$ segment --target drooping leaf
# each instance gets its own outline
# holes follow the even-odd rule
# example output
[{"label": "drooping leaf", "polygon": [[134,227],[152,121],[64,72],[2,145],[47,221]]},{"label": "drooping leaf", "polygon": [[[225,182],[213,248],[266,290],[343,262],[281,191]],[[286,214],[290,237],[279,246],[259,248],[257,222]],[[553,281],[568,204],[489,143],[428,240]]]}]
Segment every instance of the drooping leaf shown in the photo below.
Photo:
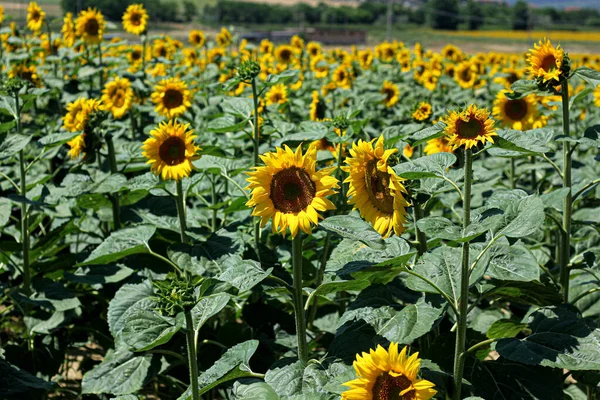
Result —
[{"label": "drooping leaf", "polygon": [[336,216],[328,217],[319,224],[319,227],[329,232],[334,233],[344,238],[357,240],[367,245],[376,249],[383,249],[385,245],[383,240],[378,232],[373,229],[371,225],[366,222],[361,218],[348,215],[340,215]]},{"label": "drooping leaf", "polygon": [[176,318],[172,318],[160,315],[153,310],[132,308],[123,314],[122,321],[125,324],[120,334],[123,341],[128,345],[130,350],[138,352],[148,350],[168,342],[174,334],[178,332],[182,327],[184,323],[183,313],[180,313]]},{"label": "drooping leaf", "polygon": [[147,225],[141,225],[136,227],[127,228],[114,232],[106,239],[89,255],[85,261],[79,264],[79,266],[95,264],[107,264],[118,260],[124,257],[134,254],[149,253],[149,247],[148,242],[157,229],[153,226]]},{"label": "drooping leaf", "polygon": [[194,330],[198,330],[213,316],[217,314],[226,306],[230,299],[229,295],[224,293],[220,293],[215,295],[201,298],[196,305],[192,308],[191,312]]},{"label": "drooping leaf", "polygon": [[443,311],[443,307],[436,307],[425,301],[422,296],[416,304],[412,304],[405,307],[376,332],[392,342],[408,344],[427,333],[431,330],[435,322],[441,315]]},{"label": "drooping leaf", "polygon": [[264,400],[279,400],[280,398],[274,390],[267,383],[263,382],[256,382],[249,385],[240,385],[234,388],[234,396],[235,400],[255,400],[259,399]]},{"label": "drooping leaf", "polygon": [[[425,277],[431,281],[452,299],[459,298],[460,287],[461,249],[443,246],[423,255],[414,266],[413,271]],[[415,276],[411,275],[406,280],[407,286],[412,290],[430,293],[439,293],[430,284]]]},{"label": "drooping leaf", "polygon": [[5,396],[14,395],[18,393],[28,392],[37,389],[49,389],[53,388],[55,384],[44,380],[33,375],[28,372],[8,363],[4,358],[0,357],[0,396],[4,397]]},{"label": "drooping leaf", "polygon": [[249,290],[268,277],[274,268],[263,270],[258,262],[253,260],[243,260],[238,256],[233,256],[224,260],[221,264],[222,272],[217,278],[219,280],[230,284],[235,287],[241,292]]},{"label": "drooping leaf", "polygon": [[117,337],[123,329],[125,325],[125,321],[122,319],[125,312],[133,308],[137,308],[144,309],[143,305],[147,305],[153,295],[153,290],[151,285],[148,281],[138,284],[125,284],[119,289],[109,304],[108,309],[108,319],[109,329],[113,337]]},{"label": "drooping leaf", "polygon": [[30,141],[32,137],[27,135],[18,134],[12,133],[0,133],[0,160],[8,158],[18,154],[21,150],[25,148]]},{"label": "drooping leaf", "polygon": [[449,168],[456,162],[456,156],[450,153],[441,152],[406,162],[401,163],[394,167],[394,171],[401,177],[407,179],[440,178],[447,176]]},{"label": "drooping leaf", "polygon": [[273,367],[267,371],[265,378],[265,382],[271,386],[278,395],[286,398],[293,395],[302,393],[302,388],[303,376],[305,365],[302,361],[296,361],[296,362],[281,366]]},{"label": "drooping leaf", "polygon": [[486,274],[495,279],[511,281],[530,281],[539,280],[540,276],[540,269],[536,258],[526,247],[520,244],[509,245],[507,241],[503,241],[498,245],[496,245],[490,249],[490,259]]},{"label": "drooping leaf", "polygon": [[487,337],[491,339],[500,338],[511,338],[516,336],[523,330],[527,328],[527,324],[520,323],[516,321],[508,319],[501,319],[494,322],[489,329],[486,334]]}]

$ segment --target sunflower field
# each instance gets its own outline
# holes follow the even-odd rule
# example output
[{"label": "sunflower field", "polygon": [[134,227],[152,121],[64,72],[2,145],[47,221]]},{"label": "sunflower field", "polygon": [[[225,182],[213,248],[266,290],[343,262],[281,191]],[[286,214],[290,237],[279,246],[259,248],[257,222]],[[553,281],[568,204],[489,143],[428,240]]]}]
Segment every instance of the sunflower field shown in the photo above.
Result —
[{"label": "sunflower field", "polygon": [[148,17],[143,5],[131,5],[122,17],[124,34],[108,39],[109,22],[95,8],[64,16],[61,32],[51,32],[49,18],[37,3],[29,3],[26,26],[7,20],[1,29],[0,144],[0,399],[211,399],[264,400],[598,399],[600,376],[600,54],[568,54],[568,49],[542,38],[526,54],[466,53],[450,43],[437,53],[416,43],[384,42],[372,48],[329,48],[294,35],[289,43],[249,43],[223,27],[215,36],[192,30],[186,43],[165,35],[147,34]]}]

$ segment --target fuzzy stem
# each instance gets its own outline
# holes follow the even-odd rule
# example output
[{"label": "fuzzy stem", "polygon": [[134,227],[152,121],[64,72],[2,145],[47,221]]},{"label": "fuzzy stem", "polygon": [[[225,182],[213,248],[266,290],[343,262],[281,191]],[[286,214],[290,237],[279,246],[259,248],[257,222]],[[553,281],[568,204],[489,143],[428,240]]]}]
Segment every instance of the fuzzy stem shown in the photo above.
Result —
[{"label": "fuzzy stem", "polygon": [[188,365],[190,377],[190,381],[192,390],[192,396],[193,400],[200,400],[198,381],[198,369],[196,352],[195,348],[194,335],[193,323],[191,314],[190,310],[184,311],[186,323],[186,337],[187,345]]},{"label": "fuzzy stem", "polygon": [[104,87],[104,75],[103,77],[104,71],[103,66],[101,41],[100,43],[98,43],[99,62],[99,66],[100,68],[99,75],[100,91],[102,91]]},{"label": "fuzzy stem", "polygon": [[510,175],[509,177],[511,190],[516,188],[516,163],[515,158],[510,158]]},{"label": "fuzzy stem", "polygon": [[[252,88],[253,98],[254,113],[253,118],[253,159],[255,168],[259,162],[259,133],[258,106],[259,102],[257,89],[256,84],[256,79],[252,78],[251,84]],[[260,218],[255,216],[254,223],[254,239],[256,250],[256,254],[260,263]]]},{"label": "fuzzy stem", "polygon": [[306,339],[305,312],[303,307],[302,274],[303,248],[302,237],[299,232],[292,240],[292,262],[293,272],[294,302],[295,317],[298,348],[298,359],[305,363],[308,361],[308,349]]},{"label": "fuzzy stem", "polygon": [[213,177],[211,177],[211,188],[212,207],[212,212],[211,227],[213,233],[217,230],[217,210],[215,207],[217,203],[216,190],[216,179],[213,175]]},{"label": "fuzzy stem", "polygon": [[186,230],[187,228],[186,224],[185,207],[185,200],[183,192],[182,181],[178,180],[176,184],[177,190],[177,197],[176,199],[177,209],[180,225],[180,235],[182,243],[188,244],[188,238],[186,234]]},{"label": "fuzzy stem", "polygon": [[[121,226],[120,211],[120,205],[118,192],[114,192],[110,197],[111,197],[113,215],[114,231],[119,230]],[[108,151],[111,174],[115,174],[118,172],[114,144],[111,134],[106,135],[106,140]]]},{"label": "fuzzy stem", "polygon": [[418,256],[422,255],[428,251],[428,248],[426,236],[424,232],[420,231],[417,225],[418,220],[423,219],[423,211],[421,207],[416,198],[413,198],[413,213],[415,225],[415,230],[418,242]]},{"label": "fuzzy stem", "polygon": [[[465,359],[463,355],[465,351],[467,321],[468,307],[469,271],[469,241],[463,243],[462,252],[461,281],[460,287],[459,314],[457,317],[457,328],[455,350],[453,375],[454,387],[453,400],[461,400],[461,390]],[[472,161],[473,155],[471,149],[465,149],[465,171],[463,209],[463,230],[467,228],[470,222],[471,184],[472,186]]]},{"label": "fuzzy stem", "polygon": [[[320,266],[319,270],[317,272],[317,276],[315,280],[315,288],[319,287],[323,281],[326,264],[328,258],[329,250],[331,243],[331,233],[327,232],[326,236]],[[307,319],[307,326],[312,329],[314,320],[318,309],[318,305],[316,299],[309,311]]]},{"label": "fuzzy stem", "polygon": [[[564,164],[563,162],[563,187],[570,189],[564,199],[563,212],[563,230],[560,263],[560,280],[563,293],[563,299],[566,304],[568,302],[569,286],[569,274],[570,246],[571,224],[572,202],[572,191],[571,172],[572,160],[571,147],[570,142],[564,140],[563,145]],[[570,137],[569,107],[568,82],[565,78],[562,83],[561,89],[563,114],[563,133],[566,137]]]},{"label": "fuzzy stem", "polygon": [[[21,204],[21,238],[23,258],[23,274],[24,292],[28,297],[31,293],[31,277],[29,253],[29,232],[28,209],[27,204],[24,200]],[[26,175],[24,150],[20,150],[19,153],[20,181],[20,195],[25,199],[27,194]],[[19,101],[19,96],[17,92],[15,95],[15,107],[17,116],[16,123],[17,133],[21,134],[20,108]]]}]

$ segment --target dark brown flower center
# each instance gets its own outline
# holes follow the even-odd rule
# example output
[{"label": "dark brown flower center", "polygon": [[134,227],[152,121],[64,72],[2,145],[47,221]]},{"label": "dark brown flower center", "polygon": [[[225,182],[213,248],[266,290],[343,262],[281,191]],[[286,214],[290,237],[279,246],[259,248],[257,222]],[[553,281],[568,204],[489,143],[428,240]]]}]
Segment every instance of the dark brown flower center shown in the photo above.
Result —
[{"label": "dark brown flower center", "polygon": [[545,56],[543,60],[542,59],[541,68],[545,71],[551,71],[557,68],[556,63],[556,58],[551,54]]},{"label": "dark brown flower center", "polygon": [[122,107],[124,103],[125,96],[122,90],[119,89],[113,93],[112,98],[113,105],[116,107]]},{"label": "dark brown flower center", "polygon": [[168,165],[171,166],[180,164],[186,160],[185,156],[186,146],[184,141],[178,137],[170,137],[162,143],[159,149],[159,154],[162,161]]},{"label": "dark brown flower center", "polygon": [[31,15],[32,20],[36,21],[37,22],[41,17],[41,16],[39,12],[40,11],[34,10]]},{"label": "dark brown flower center", "polygon": [[464,81],[470,81],[472,78],[472,72],[470,68],[463,68],[460,72],[460,78]]},{"label": "dark brown flower center", "polygon": [[90,18],[85,24],[85,31],[88,35],[93,36],[97,36],[99,31],[99,25],[98,21],[94,18]]},{"label": "dark brown flower center", "polygon": [[388,102],[394,97],[395,93],[395,92],[392,87],[387,87],[383,89],[382,88],[382,93],[386,95],[385,101]]},{"label": "dark brown flower center", "polygon": [[416,399],[416,391],[413,389],[407,392],[401,396],[400,393],[410,387],[412,383],[405,375],[393,376],[386,372],[385,372],[378,376],[372,390],[373,400],[412,400]]},{"label": "dark brown flower center", "polygon": [[323,101],[317,100],[316,104],[315,113],[315,117],[320,120],[324,119],[325,117],[326,109],[327,109]]},{"label": "dark brown flower center", "polygon": [[291,58],[292,52],[288,49],[282,49],[279,53],[279,57],[281,61],[286,62],[288,62]]},{"label": "dark brown flower center", "polygon": [[137,60],[141,59],[142,56],[141,51],[137,50],[135,50],[130,53],[131,54],[131,58],[133,61],[137,61]]},{"label": "dark brown flower center", "polygon": [[140,13],[134,12],[130,15],[130,23],[133,25],[138,26],[140,25],[142,20],[142,16]]},{"label": "dark brown flower center", "polygon": [[368,197],[376,208],[382,212],[390,215],[393,214],[394,208],[394,198],[390,194],[390,177],[389,173],[381,171],[377,169],[377,160],[373,159],[368,162],[366,166],[365,176],[365,180]]},{"label": "dark brown flower center", "polygon": [[183,104],[183,95],[180,90],[171,89],[167,89],[164,95],[163,102],[165,108],[170,109],[177,108]]},{"label": "dark brown flower center", "polygon": [[511,85],[518,80],[519,80],[519,76],[516,73],[512,72],[511,72],[509,76],[506,79]]},{"label": "dark brown flower center", "polygon": [[273,204],[276,209],[284,213],[297,213],[307,208],[311,203],[316,194],[316,186],[309,175],[304,169],[297,167],[289,167],[280,171],[273,176],[270,187],[270,197]]},{"label": "dark brown flower center", "polygon": [[475,118],[470,117],[468,121],[465,121],[461,119],[458,119],[456,125],[456,130],[459,137],[470,139],[475,138],[483,134],[484,128],[483,123]]},{"label": "dark brown flower center", "polygon": [[516,121],[520,121],[527,113],[528,109],[526,100],[521,99],[515,100],[508,100],[505,105],[505,112],[508,117],[512,120]]}]

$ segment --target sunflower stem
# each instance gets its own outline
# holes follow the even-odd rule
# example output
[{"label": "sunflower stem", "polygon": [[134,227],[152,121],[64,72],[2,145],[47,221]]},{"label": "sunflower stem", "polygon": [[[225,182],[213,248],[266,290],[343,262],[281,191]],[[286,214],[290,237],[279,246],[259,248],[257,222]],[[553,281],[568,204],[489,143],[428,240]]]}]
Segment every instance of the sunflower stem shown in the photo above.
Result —
[{"label": "sunflower stem", "polygon": [[195,346],[194,335],[193,322],[190,310],[189,309],[184,311],[186,323],[186,336],[187,346],[188,366],[189,370],[190,380],[192,391],[192,396],[193,400],[200,400],[198,380],[198,371],[197,358]]},{"label": "sunflower stem", "polygon": [[217,202],[216,191],[216,179],[213,175],[213,177],[211,177],[211,188],[212,208],[212,212],[211,227],[213,233],[217,230],[217,210],[216,206]]},{"label": "sunflower stem", "polygon": [[180,235],[182,243],[187,244],[188,242],[188,238],[186,234],[186,230],[187,228],[186,224],[185,207],[185,199],[183,191],[182,180],[177,180],[176,186],[177,188],[177,197],[176,199],[177,209],[180,225]]},{"label": "sunflower stem", "polygon": [[536,161],[535,158],[535,156],[531,156],[530,159],[530,163],[532,164],[531,171],[531,179],[532,193],[534,193],[536,192],[537,180],[536,169],[535,171],[534,165]]},{"label": "sunflower stem", "polygon": [[[455,348],[453,376],[454,386],[453,400],[460,400],[465,359],[463,355],[465,351],[468,304],[469,274],[469,241],[463,242],[462,253],[461,280],[460,285],[459,314],[457,317],[457,328]],[[473,154],[471,149],[465,149],[465,156],[463,214],[463,230],[467,228],[470,222],[471,184],[472,186],[472,164]]]},{"label": "sunflower stem", "polygon": [[[258,166],[259,160],[259,135],[258,104],[259,102],[257,89],[256,84],[256,78],[252,78],[251,84],[252,88],[253,98],[254,113],[253,118],[253,155],[254,167]],[[259,263],[260,261],[260,221],[259,217],[255,217],[254,222],[254,240],[256,249],[256,253]]]},{"label": "sunflower stem", "polygon": [[[21,204],[21,239],[23,258],[23,276],[24,292],[27,297],[31,294],[31,277],[29,253],[29,224],[27,203],[24,200]],[[19,150],[19,157],[20,181],[20,194],[23,198],[25,200],[27,193],[25,159],[24,150]],[[21,133],[20,108],[19,101],[19,94],[15,92],[16,126],[18,135]]]},{"label": "sunflower stem", "polygon": [[509,177],[510,181],[510,185],[511,189],[515,189],[516,187],[516,183],[515,179],[516,175],[516,163],[515,158],[510,158],[510,173]]},{"label": "sunflower stem", "polygon": [[[563,187],[570,189],[564,199],[563,212],[563,228],[560,264],[560,280],[563,293],[563,299],[566,304],[568,302],[569,288],[569,276],[570,244],[571,225],[572,203],[572,187],[571,177],[572,155],[570,142],[564,140],[563,145],[564,164],[563,162]],[[567,139],[570,135],[569,107],[568,80],[564,79],[561,86],[563,117],[563,133]]]},{"label": "sunflower stem", "polygon": [[301,232],[297,234],[292,240],[292,264],[293,272],[294,302],[295,317],[298,349],[298,359],[304,363],[308,362],[308,349],[306,339],[305,313],[304,309],[302,283],[303,285],[302,274],[303,248]]},{"label": "sunflower stem", "polygon": [[102,46],[101,42],[99,43],[98,44],[99,64],[99,76],[100,90],[101,92],[104,87],[104,81],[103,83],[104,77],[103,78],[104,71],[103,67],[102,50]]},{"label": "sunflower stem", "polygon": [[[114,231],[119,230],[121,226],[120,211],[120,205],[118,191],[110,195],[112,205],[113,217]],[[115,174],[118,172],[115,151],[112,135],[107,134],[105,138],[106,140],[108,151],[111,174]]]},{"label": "sunflower stem", "polygon": [[[317,271],[317,275],[315,281],[315,288],[319,287],[323,281],[326,264],[328,258],[329,250],[331,243],[331,233],[327,232],[326,236],[322,256],[319,270]],[[311,330],[313,327],[314,320],[318,309],[318,302],[319,301],[315,300],[310,309],[308,314],[307,321],[307,325]]]},{"label": "sunflower stem", "polygon": [[418,255],[420,256],[428,251],[427,239],[424,233],[418,228],[417,223],[419,220],[423,218],[423,211],[421,207],[416,198],[413,198],[413,213],[415,226],[415,230],[418,242]]}]

